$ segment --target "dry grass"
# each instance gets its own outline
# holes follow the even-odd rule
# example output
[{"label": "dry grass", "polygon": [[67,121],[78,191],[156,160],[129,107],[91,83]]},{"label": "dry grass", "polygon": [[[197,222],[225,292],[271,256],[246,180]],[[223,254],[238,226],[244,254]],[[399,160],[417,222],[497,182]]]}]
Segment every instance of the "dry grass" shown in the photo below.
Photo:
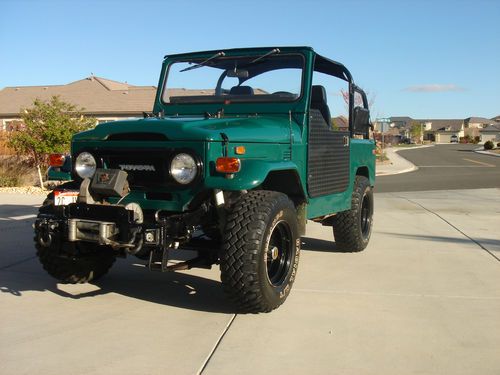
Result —
[{"label": "dry grass", "polygon": [[0,156],[0,187],[27,186],[38,185],[38,180],[36,168],[28,163],[25,158],[17,156]]}]

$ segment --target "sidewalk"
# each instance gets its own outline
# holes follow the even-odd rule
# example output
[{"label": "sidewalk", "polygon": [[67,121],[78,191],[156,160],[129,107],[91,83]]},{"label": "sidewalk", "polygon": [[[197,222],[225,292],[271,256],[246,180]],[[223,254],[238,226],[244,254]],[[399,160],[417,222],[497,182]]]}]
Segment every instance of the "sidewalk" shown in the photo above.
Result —
[{"label": "sidewalk", "polygon": [[432,147],[430,146],[419,146],[421,147],[405,148],[389,148],[383,149],[386,155],[389,160],[388,162],[382,163],[376,165],[376,176],[383,176],[404,173],[415,171],[419,168],[409,161],[398,154],[398,151],[402,150],[406,150],[415,149],[423,147]]}]

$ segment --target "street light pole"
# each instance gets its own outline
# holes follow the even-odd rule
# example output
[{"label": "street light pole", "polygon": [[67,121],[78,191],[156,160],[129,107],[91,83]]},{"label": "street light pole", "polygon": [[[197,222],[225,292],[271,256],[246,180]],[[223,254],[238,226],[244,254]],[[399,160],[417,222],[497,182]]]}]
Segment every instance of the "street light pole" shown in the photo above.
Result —
[{"label": "street light pole", "polygon": [[382,125],[382,149],[381,151],[383,156],[384,148],[384,134],[383,123]]}]

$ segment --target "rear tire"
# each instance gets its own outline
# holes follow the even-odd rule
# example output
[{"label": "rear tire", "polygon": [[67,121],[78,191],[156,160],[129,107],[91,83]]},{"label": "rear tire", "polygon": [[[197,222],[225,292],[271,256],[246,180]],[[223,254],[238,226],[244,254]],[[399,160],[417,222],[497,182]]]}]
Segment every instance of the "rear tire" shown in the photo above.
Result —
[{"label": "rear tire", "polygon": [[244,312],[268,312],[280,306],[288,296],[296,275],[300,251],[300,239],[296,211],[294,205],[287,196],[281,193],[270,191],[252,191],[240,197],[228,217],[223,240],[220,269],[223,286],[230,299]]},{"label": "rear tire", "polygon": [[374,201],[373,196],[373,192],[368,179],[363,176],[356,176],[354,188],[352,196],[352,202],[350,210],[338,213],[333,219],[333,231],[336,245],[338,250],[348,252],[358,252],[364,250],[368,244],[371,234],[373,222]]}]

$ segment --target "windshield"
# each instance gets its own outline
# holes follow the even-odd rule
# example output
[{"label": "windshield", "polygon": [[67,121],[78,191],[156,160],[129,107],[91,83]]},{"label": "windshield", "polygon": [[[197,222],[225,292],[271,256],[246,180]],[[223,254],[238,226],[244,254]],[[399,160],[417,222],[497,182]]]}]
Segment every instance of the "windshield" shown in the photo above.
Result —
[{"label": "windshield", "polygon": [[223,51],[204,59],[191,59],[174,62],[170,64],[164,86],[162,97],[163,102],[172,104],[221,102],[227,104],[231,102],[258,102],[295,101],[301,94],[302,73],[304,66],[304,59],[302,55],[296,54],[279,54],[279,50],[268,53],[242,57],[225,57]]}]

